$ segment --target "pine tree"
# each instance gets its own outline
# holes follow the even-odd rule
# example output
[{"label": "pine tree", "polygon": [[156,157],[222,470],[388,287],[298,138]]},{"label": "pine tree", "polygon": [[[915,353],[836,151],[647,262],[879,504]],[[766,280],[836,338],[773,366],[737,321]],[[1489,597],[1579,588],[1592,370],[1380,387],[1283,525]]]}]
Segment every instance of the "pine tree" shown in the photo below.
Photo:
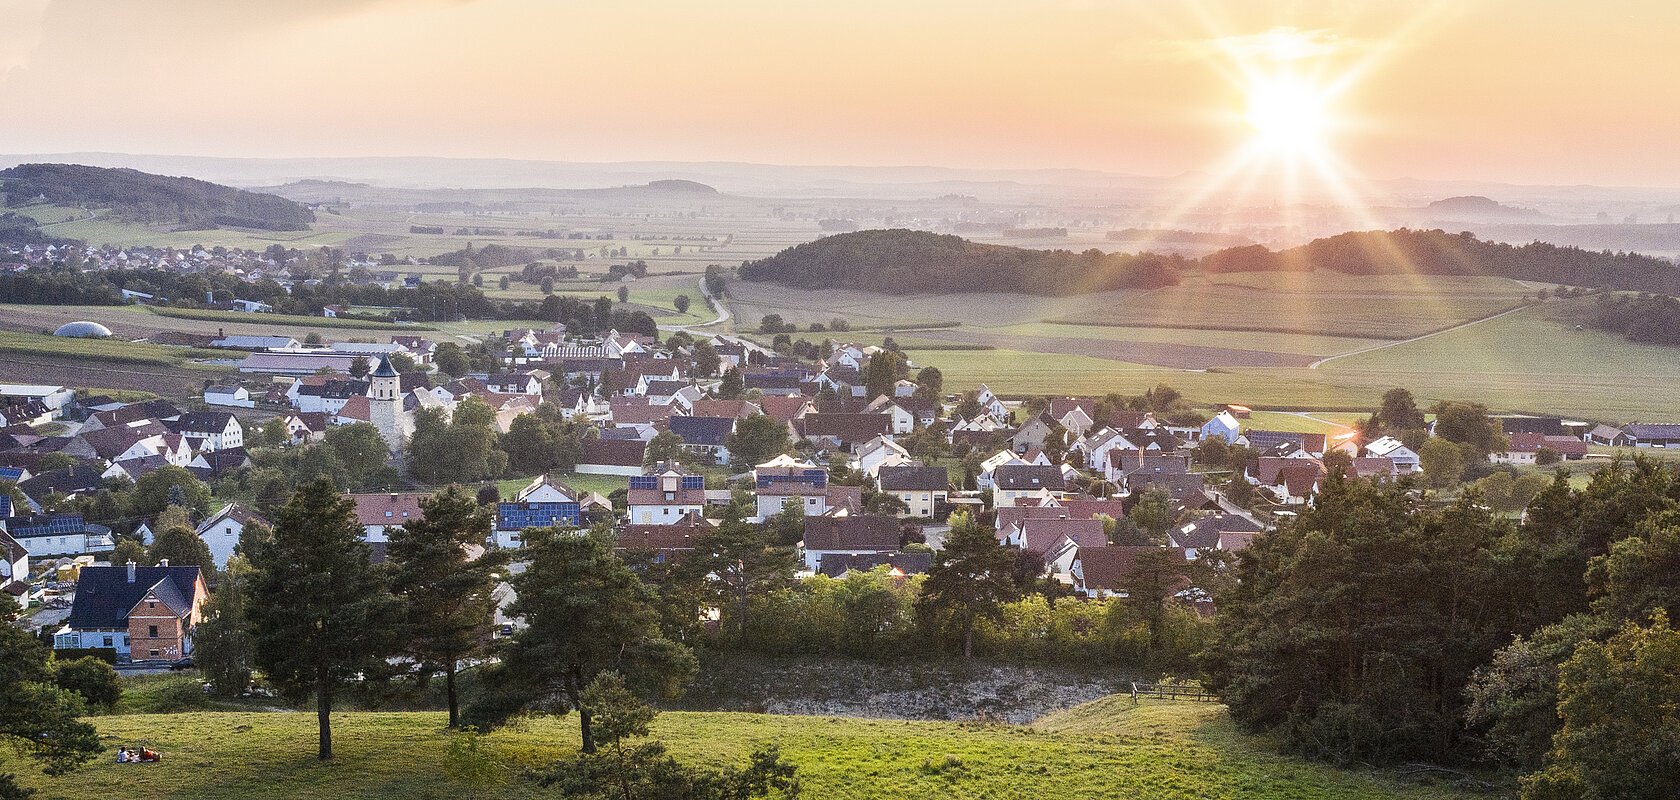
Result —
[{"label": "pine tree", "polygon": [[996,618],[1002,604],[1014,595],[1013,572],[1016,557],[998,542],[994,533],[964,513],[951,516],[951,528],[944,541],[944,548],[937,553],[923,585],[918,607],[926,620],[938,627],[954,628],[960,640],[963,658],[972,658],[974,633],[977,624],[981,619]]},{"label": "pine tree", "polygon": [[274,683],[293,699],[315,696],[319,734],[318,759],[332,758],[330,718],[335,691],[365,670],[380,664],[394,644],[392,636],[401,612],[380,574],[369,562],[369,548],[361,540],[363,529],[356,521],[353,501],[339,493],[330,480],[318,478],[300,488],[278,513],[272,537],[260,543],[250,556],[254,572],[249,613],[257,663]]},{"label": "pine tree", "polygon": [[491,593],[507,558],[501,551],[482,551],[493,524],[492,514],[458,486],[453,486],[421,502],[422,516],[391,531],[387,553],[393,568],[391,589],[403,605],[405,623],[402,633],[405,650],[416,659],[422,671],[443,670],[450,728],[459,726],[459,708],[456,681],[461,662],[486,649],[496,604]]},{"label": "pine tree", "polygon": [[566,529],[544,528],[525,531],[525,551],[529,558],[529,568],[510,580],[518,598],[507,612],[526,621],[503,651],[501,663],[489,669],[484,681],[490,690],[467,710],[466,721],[477,726],[496,725],[524,711],[563,713],[578,710],[583,752],[594,753],[597,745],[592,728],[592,714],[582,696],[587,686],[600,672],[616,671],[645,693],[675,694],[697,669],[694,657],[686,647],[666,639],[661,631],[656,592],[637,577],[612,551],[610,529],[595,530],[583,536]]}]

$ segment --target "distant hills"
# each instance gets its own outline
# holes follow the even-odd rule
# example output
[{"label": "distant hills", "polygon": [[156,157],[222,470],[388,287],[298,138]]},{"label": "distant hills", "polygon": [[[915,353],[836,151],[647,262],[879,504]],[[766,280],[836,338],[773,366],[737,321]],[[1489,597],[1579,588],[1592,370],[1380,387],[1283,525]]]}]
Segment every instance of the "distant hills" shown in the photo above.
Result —
[{"label": "distant hills", "polygon": [[700,194],[719,194],[718,190],[712,186],[695,181],[680,179],[662,179],[648,182],[643,188],[656,191],[693,193]]},{"label": "distant hills", "polygon": [[1110,254],[1094,249],[1078,253],[1064,250],[1038,250],[972,242],[957,236],[901,229],[840,233],[789,248],[769,257],[743,264],[739,272],[745,280],[769,281],[807,289],[848,288],[895,294],[934,292],[1015,292],[1034,295],[1066,295],[1120,288],[1155,288],[1176,284],[1180,268],[1189,262],[1179,256],[1152,254]]},{"label": "distant hills", "polygon": [[1431,217],[1439,219],[1500,220],[1535,220],[1544,219],[1545,215],[1534,209],[1511,206],[1484,196],[1474,195],[1466,195],[1441,199],[1429,203],[1424,209]]},{"label": "distant hills", "polygon": [[1513,279],[1662,294],[1680,294],[1680,266],[1660,258],[1636,254],[1592,251],[1537,242],[1520,246],[1479,240],[1472,235],[1410,229],[1343,233],[1277,252],[1258,245],[1226,248],[1196,260],[1154,253],[1108,254],[1097,251],[1035,250],[972,242],[953,235],[898,229],[841,233],[792,247],[772,256],[743,264],[739,272],[745,280],[773,282],[805,289],[845,288],[894,294],[1005,291],[1033,295],[1066,295],[1123,288],[1156,288],[1178,283],[1180,271],[1198,266],[1209,273],[1330,271],[1356,275],[1413,274],[1504,277]]},{"label": "distant hills", "polygon": [[7,206],[17,207],[41,201],[59,205],[106,209],[116,218],[142,224],[175,226],[182,230],[214,228],[243,228],[279,231],[307,230],[316,217],[307,207],[278,196],[233,188],[191,178],[162,176],[125,168],[106,168],[69,164],[23,164],[0,172],[0,190]]},{"label": "distant hills", "polygon": [[1223,250],[1202,258],[1202,267],[1211,272],[1313,271],[1322,270],[1361,275],[1394,274],[1481,275],[1600,288],[1668,294],[1680,293],[1680,267],[1663,259],[1638,254],[1595,251],[1536,242],[1520,246],[1480,240],[1473,235],[1432,230],[1402,230],[1350,232],[1311,241],[1304,245],[1275,252],[1258,245]]}]

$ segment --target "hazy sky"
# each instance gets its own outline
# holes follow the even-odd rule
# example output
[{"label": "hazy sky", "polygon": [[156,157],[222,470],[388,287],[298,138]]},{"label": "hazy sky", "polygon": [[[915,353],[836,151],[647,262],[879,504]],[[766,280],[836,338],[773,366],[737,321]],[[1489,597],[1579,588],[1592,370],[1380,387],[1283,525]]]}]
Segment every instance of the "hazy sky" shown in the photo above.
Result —
[{"label": "hazy sky", "polygon": [[430,155],[578,160],[735,160],[767,163],[1091,168],[1160,176],[1211,168],[1246,139],[1245,90],[1232,81],[1233,62],[1263,74],[1294,70],[1323,85],[1357,74],[1327,110],[1342,123],[1329,139],[1340,159],[1369,177],[1680,186],[1680,1],[1457,0],[1437,6],[1411,2],[1174,3],[1167,0],[911,0],[834,2],[698,0],[0,0],[0,153],[100,151],[235,156]]}]

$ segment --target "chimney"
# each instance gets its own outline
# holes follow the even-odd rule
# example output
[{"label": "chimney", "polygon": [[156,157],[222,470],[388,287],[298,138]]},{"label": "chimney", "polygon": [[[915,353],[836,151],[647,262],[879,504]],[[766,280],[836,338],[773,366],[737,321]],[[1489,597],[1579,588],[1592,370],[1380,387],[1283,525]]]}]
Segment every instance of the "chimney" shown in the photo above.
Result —
[{"label": "chimney", "polygon": [[126,576],[127,582],[131,584],[136,581],[136,562],[132,561],[127,562],[126,569],[127,569]]}]

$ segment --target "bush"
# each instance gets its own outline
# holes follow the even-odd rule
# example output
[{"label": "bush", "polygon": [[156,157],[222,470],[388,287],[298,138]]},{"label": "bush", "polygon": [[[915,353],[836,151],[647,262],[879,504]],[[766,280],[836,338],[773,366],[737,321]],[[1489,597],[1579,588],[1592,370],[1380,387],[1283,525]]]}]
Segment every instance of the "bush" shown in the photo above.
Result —
[{"label": "bush", "polygon": [[68,660],[55,660],[56,683],[61,688],[76,693],[85,699],[90,707],[101,709],[110,709],[121,699],[122,689],[119,677],[111,665],[92,655]]}]

